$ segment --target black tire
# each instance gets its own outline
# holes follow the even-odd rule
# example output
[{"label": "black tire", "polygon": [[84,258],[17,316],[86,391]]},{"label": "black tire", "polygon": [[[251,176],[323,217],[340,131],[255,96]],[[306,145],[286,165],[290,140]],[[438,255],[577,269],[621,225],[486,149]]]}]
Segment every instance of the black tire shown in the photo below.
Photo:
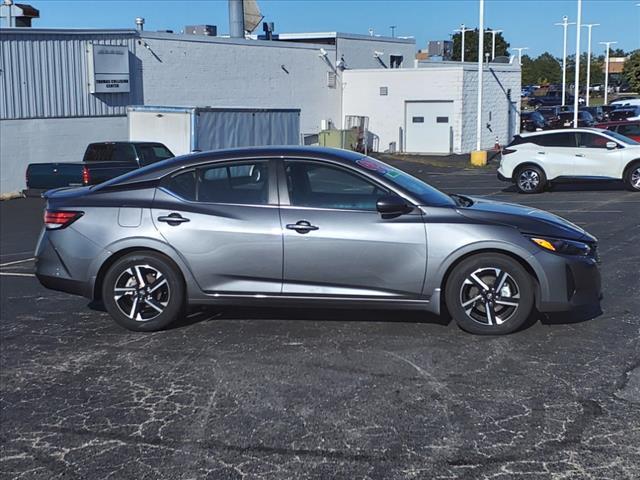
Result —
[{"label": "black tire", "polygon": [[541,193],[546,188],[547,180],[545,173],[542,169],[534,165],[527,165],[517,169],[513,177],[516,188],[520,193],[529,194]]},{"label": "black tire", "polygon": [[183,278],[178,268],[164,255],[148,251],[141,251],[126,255],[114,262],[105,274],[102,290],[102,298],[105,307],[116,323],[129,330],[150,332],[164,329],[183,314],[185,303],[185,288]]},{"label": "black tire", "polygon": [[625,186],[628,190],[637,192],[640,191],[640,161],[631,164],[626,170],[624,179]]},{"label": "black tire", "polygon": [[[534,280],[520,263],[507,255],[497,254],[478,254],[467,258],[455,267],[448,278],[445,288],[445,299],[447,309],[460,328],[468,332],[483,335],[498,335],[511,333],[522,327],[527,321],[532,311],[534,303]],[[473,275],[481,281],[476,282]],[[501,281],[501,285],[495,284]]]}]

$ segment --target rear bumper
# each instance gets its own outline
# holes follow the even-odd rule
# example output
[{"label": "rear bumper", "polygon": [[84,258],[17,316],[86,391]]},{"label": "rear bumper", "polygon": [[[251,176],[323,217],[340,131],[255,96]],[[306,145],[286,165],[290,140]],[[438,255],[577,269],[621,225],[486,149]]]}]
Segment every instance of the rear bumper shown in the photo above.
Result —
[{"label": "rear bumper", "polygon": [[45,275],[36,272],[36,277],[41,284],[46,288],[67,293],[86,297],[86,283],[68,278]]},{"label": "rear bumper", "polygon": [[562,260],[551,265],[547,264],[545,268],[549,274],[549,290],[538,298],[537,307],[540,312],[549,312],[566,311],[598,305],[603,297],[601,286],[601,278],[597,263],[592,259],[578,258],[574,259],[555,256]]}]

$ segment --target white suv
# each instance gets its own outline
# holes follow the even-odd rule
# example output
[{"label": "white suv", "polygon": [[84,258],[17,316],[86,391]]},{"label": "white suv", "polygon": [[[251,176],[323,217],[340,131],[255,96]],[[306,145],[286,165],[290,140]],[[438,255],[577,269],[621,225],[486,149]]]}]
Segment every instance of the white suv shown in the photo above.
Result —
[{"label": "white suv", "polygon": [[611,131],[592,128],[578,128],[576,129],[554,130],[518,135],[502,152],[498,176],[501,180],[513,182],[520,193],[540,193],[550,181],[575,178],[592,179],[622,180],[630,190],[640,191],[640,143]]}]

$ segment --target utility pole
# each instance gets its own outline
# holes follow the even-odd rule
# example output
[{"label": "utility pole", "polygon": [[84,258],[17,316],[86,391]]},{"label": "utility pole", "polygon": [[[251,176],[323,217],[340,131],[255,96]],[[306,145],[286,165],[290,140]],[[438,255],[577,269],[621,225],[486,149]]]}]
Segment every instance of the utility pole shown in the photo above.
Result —
[{"label": "utility pole", "polygon": [[483,67],[484,35],[484,0],[479,0],[479,12],[478,59],[477,63],[478,69],[478,79],[477,110],[476,146],[476,151],[480,151],[482,144],[482,113]]},{"label": "utility pole", "polygon": [[590,81],[591,59],[591,47],[592,29],[594,26],[598,26],[601,24],[585,24],[581,26],[588,28],[588,48],[587,65],[586,88],[586,106],[589,106],[590,96]]},{"label": "utility pole", "polygon": [[580,29],[582,14],[582,0],[577,0],[577,16],[576,41],[575,67],[574,90],[574,103],[573,128],[578,128],[579,90],[580,51],[581,52],[580,44],[581,28]]},{"label": "utility pole", "polygon": [[391,30],[391,34],[392,38],[395,38],[395,31],[396,27],[397,26],[393,25],[389,27]]},{"label": "utility pole", "polygon": [[504,32],[502,31],[504,30],[487,29],[486,31],[491,33],[492,35],[492,46],[491,59],[494,60],[495,58],[496,35],[496,34]]},{"label": "utility pole", "polygon": [[559,26],[563,26],[563,50],[562,73],[562,106],[566,105],[566,76],[567,64],[566,60],[567,56],[567,31],[568,25],[575,25],[575,22],[568,22],[568,17],[565,15],[562,23],[556,23],[555,25]]},{"label": "utility pole", "polygon": [[461,62],[464,62],[465,52],[465,32],[473,29],[467,29],[464,24],[461,24],[459,29],[458,30],[454,30],[454,34],[460,32],[461,34]]},{"label": "utility pole", "polygon": [[[610,41],[606,42],[598,42],[601,44],[606,46],[605,63],[605,87],[604,100],[604,104],[607,105],[608,101],[608,95],[609,67],[610,49],[610,45],[618,43],[615,41]],[[637,5],[640,6],[640,4]]]},{"label": "utility pole", "polygon": [[513,47],[513,50],[519,51],[518,52],[519,65],[522,66],[522,51],[525,50],[530,49],[527,47]]}]

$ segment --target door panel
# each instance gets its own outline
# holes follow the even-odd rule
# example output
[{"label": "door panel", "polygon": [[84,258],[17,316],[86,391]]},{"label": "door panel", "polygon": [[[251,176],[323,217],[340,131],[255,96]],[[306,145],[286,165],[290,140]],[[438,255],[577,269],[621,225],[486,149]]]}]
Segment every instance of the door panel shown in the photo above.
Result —
[{"label": "door panel", "polygon": [[375,209],[376,199],[389,194],[388,190],[344,168],[303,161],[287,161],[279,174],[287,179],[280,183],[281,221],[284,241],[283,294],[331,295],[336,296],[416,297],[421,295],[426,268],[427,251],[425,227],[419,210],[393,218],[384,219]]},{"label": "door panel", "polygon": [[425,101],[423,102],[405,102],[405,151],[412,153],[451,153],[452,147],[453,101]]},{"label": "door panel", "polygon": [[[426,241],[425,226],[419,213],[409,214],[385,221],[378,212],[326,210],[308,208],[282,207],[281,213],[284,236],[284,278],[283,293],[304,294],[383,296],[413,297],[421,295],[426,267]],[[304,233],[286,229],[286,225],[295,224],[302,219],[318,229]]]},{"label": "door panel", "polygon": [[583,132],[577,134],[578,142],[578,149],[576,150],[574,172],[575,176],[608,177],[615,178],[621,170],[620,164],[622,157],[621,151],[617,149],[609,150],[606,148],[606,144],[610,139],[597,134]]},{"label": "door panel", "polygon": [[[282,235],[275,193],[270,193],[269,176],[265,162],[259,169],[245,165],[231,164],[225,171],[207,167],[175,176],[157,190],[152,213],[155,225],[165,240],[177,250],[191,270],[202,291],[221,293],[280,293],[282,284]],[[233,199],[234,203],[221,203],[227,198]],[[238,204],[243,201],[265,204]],[[275,185],[275,178],[270,178],[271,182]]]}]

